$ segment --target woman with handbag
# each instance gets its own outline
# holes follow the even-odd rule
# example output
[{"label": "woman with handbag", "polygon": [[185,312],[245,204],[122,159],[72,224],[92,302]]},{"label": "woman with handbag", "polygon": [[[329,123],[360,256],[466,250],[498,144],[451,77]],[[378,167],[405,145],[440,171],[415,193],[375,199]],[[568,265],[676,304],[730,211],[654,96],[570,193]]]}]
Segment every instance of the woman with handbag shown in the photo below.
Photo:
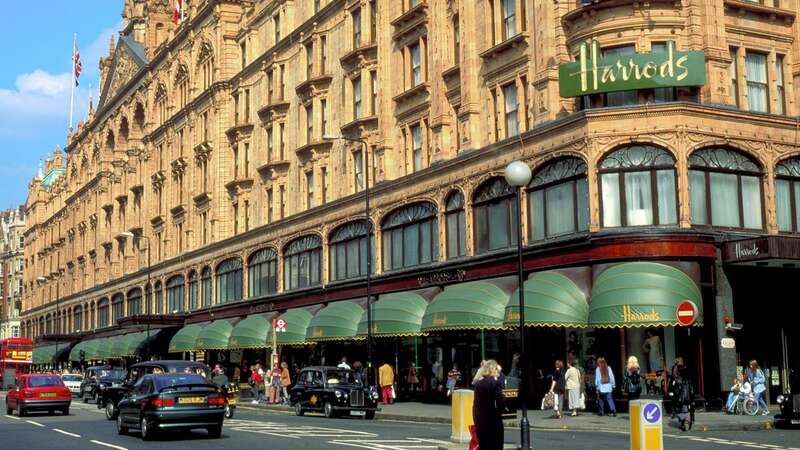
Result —
[{"label": "woman with handbag", "polygon": [[612,416],[616,418],[616,409],[612,394],[615,387],[615,380],[613,372],[607,363],[605,358],[601,357],[597,359],[597,367],[595,371],[595,384],[597,387],[598,399],[599,415],[603,416],[605,412],[604,404],[608,406]]},{"label": "woman with handbag", "polygon": [[476,375],[477,381],[474,386],[473,420],[480,450],[502,450],[504,441],[504,431],[502,419],[502,414],[504,410],[504,401],[503,388],[499,379],[500,371],[497,363],[493,360],[488,360],[481,367]]},{"label": "woman with handbag", "polygon": [[568,406],[571,411],[571,416],[578,416],[578,411],[581,407],[581,375],[579,370],[574,365],[574,360],[567,360],[567,370],[564,377],[565,379],[565,386],[567,394]]},{"label": "woman with handbag", "polygon": [[561,411],[563,408],[563,403],[566,386],[565,382],[564,363],[560,360],[556,360],[555,365],[555,370],[552,377],[551,387],[549,392],[553,395],[553,406],[555,417],[561,419]]}]

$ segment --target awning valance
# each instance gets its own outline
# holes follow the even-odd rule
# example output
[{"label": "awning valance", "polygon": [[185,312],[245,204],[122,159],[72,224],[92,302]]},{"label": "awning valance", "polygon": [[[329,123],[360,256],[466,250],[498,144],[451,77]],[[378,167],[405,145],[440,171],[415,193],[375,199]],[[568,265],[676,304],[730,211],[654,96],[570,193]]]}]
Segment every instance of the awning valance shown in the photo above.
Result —
[{"label": "awning valance", "polygon": [[229,341],[233,327],[235,321],[229,320],[217,320],[204,327],[198,336],[195,345],[195,350],[224,350],[228,349]]},{"label": "awning valance", "polygon": [[[372,305],[372,334],[377,337],[404,336],[415,336],[424,334],[420,329],[427,305],[426,299],[417,293],[411,292],[402,292],[383,295]],[[358,336],[367,336],[367,314],[365,310],[358,325]]]},{"label": "awning valance", "polygon": [[362,307],[351,301],[337,301],[320,310],[311,320],[308,327],[306,335],[307,340],[312,341],[339,340],[347,340],[356,338],[359,322],[364,311]]},{"label": "awning valance", "polygon": [[279,314],[275,319],[283,319],[286,323],[286,331],[277,333],[276,341],[278,345],[298,345],[307,343],[306,338],[308,328],[313,316],[308,310],[299,308],[297,309],[291,309],[282,314]]},{"label": "awning valance", "polygon": [[197,349],[196,344],[197,339],[205,324],[191,324],[185,326],[178,331],[172,338],[169,345],[169,353],[175,353],[195,351]]},{"label": "awning valance", "polygon": [[693,301],[698,309],[697,323],[702,323],[702,298],[700,290],[696,283],[680,269],[660,263],[648,262],[633,262],[616,265],[607,269],[597,277],[593,286],[590,306],[589,325],[595,327],[631,327],[678,326],[676,311],[679,304],[685,300]]},{"label": "awning valance", "polygon": [[490,281],[475,281],[449,286],[428,305],[421,326],[421,331],[484,329],[502,329],[505,309],[509,299],[509,293],[498,285]]},{"label": "awning valance", "polygon": [[[547,327],[583,327],[587,326],[589,314],[589,307],[585,294],[577,287],[573,281],[564,275],[553,271],[536,273],[524,283],[524,309],[526,326]],[[505,316],[504,325],[508,327],[518,326],[520,317],[519,308],[519,288],[512,295],[505,310]]]},{"label": "awning valance", "polygon": [[268,314],[256,314],[248,316],[237,324],[231,332],[228,347],[231,349],[258,349],[269,348],[272,346],[270,330],[272,326],[272,321],[273,313]]}]

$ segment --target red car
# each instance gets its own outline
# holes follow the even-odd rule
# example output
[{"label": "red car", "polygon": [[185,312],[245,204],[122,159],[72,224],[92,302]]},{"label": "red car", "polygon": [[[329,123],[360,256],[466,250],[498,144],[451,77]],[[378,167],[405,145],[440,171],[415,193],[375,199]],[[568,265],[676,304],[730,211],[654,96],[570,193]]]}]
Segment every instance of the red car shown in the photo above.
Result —
[{"label": "red car", "polygon": [[10,390],[6,397],[6,414],[11,415],[15,409],[21,417],[32,411],[48,411],[51,415],[57,410],[61,411],[64,415],[68,415],[72,397],[70,392],[58,375],[36,374],[26,374],[17,378],[15,387]]}]

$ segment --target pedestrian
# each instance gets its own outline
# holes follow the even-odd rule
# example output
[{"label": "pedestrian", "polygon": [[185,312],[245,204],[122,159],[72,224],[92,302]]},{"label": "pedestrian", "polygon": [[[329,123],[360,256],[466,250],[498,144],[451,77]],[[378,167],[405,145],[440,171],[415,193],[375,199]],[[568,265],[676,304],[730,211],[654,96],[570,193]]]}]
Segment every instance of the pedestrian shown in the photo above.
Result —
[{"label": "pedestrian", "polygon": [[676,412],[678,407],[676,399],[676,388],[680,380],[680,369],[684,367],[684,359],[681,357],[677,357],[674,361],[670,369],[670,376],[668,384],[668,394],[672,400],[671,403],[672,408],[671,415],[672,418],[675,418]]},{"label": "pedestrian", "polygon": [[604,357],[597,358],[597,367],[595,370],[595,384],[597,388],[599,415],[604,417],[605,411],[604,405],[607,405],[612,416],[616,418],[616,409],[612,394],[615,387],[615,378],[612,370],[608,365]]},{"label": "pedestrian", "polygon": [[636,356],[629,356],[627,364],[627,368],[623,380],[623,390],[627,396],[629,401],[636,400],[640,398],[642,391],[642,378],[640,374],[640,368],[638,360]]},{"label": "pedestrian", "polygon": [[336,367],[342,369],[351,370],[351,366],[349,365],[347,361],[347,357],[342,357],[341,360],[340,364]]},{"label": "pedestrian", "polygon": [[417,385],[419,384],[419,380],[417,375],[417,371],[415,365],[413,361],[409,361],[407,371],[406,377],[410,392],[413,392],[417,390]]},{"label": "pedestrian", "polygon": [[250,367],[251,372],[250,383],[253,389],[253,397],[252,404],[258,404],[262,399],[262,395],[260,389],[263,381],[263,377],[261,373],[258,365]]},{"label": "pedestrian", "polygon": [[563,360],[555,360],[555,369],[553,373],[549,392],[553,395],[553,406],[555,418],[562,418],[561,413],[563,406],[564,397],[566,386]]},{"label": "pedestrian", "polygon": [[480,450],[502,450],[504,441],[504,429],[502,419],[502,414],[505,408],[504,401],[503,388],[499,379],[500,372],[497,363],[493,360],[489,360],[482,364],[475,376],[477,381],[474,385],[473,419],[478,440]]},{"label": "pedestrian", "polygon": [[364,379],[363,366],[360,361],[355,361],[352,366],[353,374],[354,381],[358,384],[364,384]]},{"label": "pedestrian", "polygon": [[274,404],[279,403],[280,399],[281,391],[281,387],[282,369],[277,363],[270,372],[269,381],[270,381],[269,394],[269,399],[270,403]]},{"label": "pedestrian", "polygon": [[458,369],[458,365],[454,362],[453,365],[447,376],[447,396],[450,396],[457,386],[461,379],[461,373]]},{"label": "pedestrian", "polygon": [[686,431],[691,430],[694,420],[694,403],[695,395],[692,383],[689,375],[688,370],[685,366],[679,366],[677,369],[679,375],[676,381],[674,392],[674,401],[676,406],[675,413],[679,422],[679,426],[682,431]]},{"label": "pedestrian", "polygon": [[752,387],[752,391],[758,404],[762,409],[761,415],[769,415],[769,409],[764,399],[764,392],[767,390],[765,385],[766,379],[764,373],[760,368],[756,360],[751,360],[749,363],[749,369],[747,372],[747,378]]},{"label": "pedestrian", "polygon": [[388,362],[385,362],[379,369],[379,382],[382,392],[382,397],[384,405],[389,405],[393,399],[394,371],[392,367]]},{"label": "pedestrian", "polygon": [[565,386],[570,410],[573,417],[578,415],[578,411],[581,407],[581,403],[580,399],[581,393],[581,378],[580,371],[574,366],[574,360],[570,359],[567,362],[567,369],[564,377],[565,379]]},{"label": "pedestrian", "polygon": [[291,379],[290,374],[288,369],[288,365],[285,361],[281,363],[281,373],[280,380],[282,403],[285,404],[289,404],[289,399],[288,388],[291,384]]},{"label": "pedestrian", "polygon": [[472,386],[474,387],[477,383],[479,381],[484,377],[483,373],[484,373],[482,369],[486,363],[486,360],[482,360],[479,366],[475,372],[472,382]]}]

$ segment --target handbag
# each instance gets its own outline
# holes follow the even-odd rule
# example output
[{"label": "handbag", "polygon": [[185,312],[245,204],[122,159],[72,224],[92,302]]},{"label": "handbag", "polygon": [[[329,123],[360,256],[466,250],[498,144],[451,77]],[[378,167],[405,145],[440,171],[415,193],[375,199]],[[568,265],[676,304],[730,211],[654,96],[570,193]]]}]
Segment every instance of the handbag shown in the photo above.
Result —
[{"label": "handbag", "polygon": [[586,403],[585,394],[582,392],[580,395],[578,409],[585,410],[586,408]]},{"label": "handbag", "polygon": [[391,387],[391,397],[392,399],[396,399],[396,394],[395,389],[393,384]]},{"label": "handbag", "polygon": [[553,409],[555,397],[553,392],[549,392],[543,397],[541,409],[543,410],[552,409]]},{"label": "handbag", "polygon": [[471,438],[468,449],[471,450],[479,450],[479,442],[477,434],[475,425],[470,425],[469,427],[469,431]]}]

